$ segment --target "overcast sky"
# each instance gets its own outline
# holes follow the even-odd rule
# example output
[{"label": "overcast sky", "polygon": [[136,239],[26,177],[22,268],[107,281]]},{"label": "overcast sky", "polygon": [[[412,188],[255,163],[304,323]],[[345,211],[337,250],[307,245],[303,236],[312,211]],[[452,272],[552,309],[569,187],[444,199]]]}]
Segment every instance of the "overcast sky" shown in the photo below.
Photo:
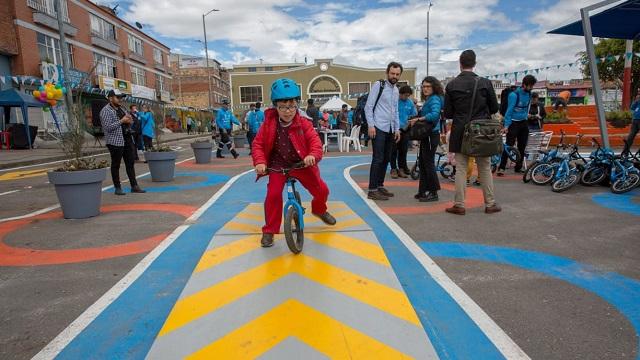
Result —
[{"label": "overcast sky", "polygon": [[[103,4],[119,4],[119,15],[129,22],[137,21],[145,25],[144,30],[171,48],[173,52],[196,55],[203,54],[202,14],[213,8],[221,9],[207,17],[207,32],[210,54],[226,66],[249,62],[258,63],[260,58],[268,63],[291,62],[304,62],[305,55],[310,63],[315,58],[332,58],[338,63],[367,67],[382,67],[392,60],[400,61],[406,66],[418,67],[418,79],[425,75],[428,1],[360,0],[328,2],[303,0],[192,0],[188,2],[161,0],[133,0],[123,1],[101,0]],[[458,74],[457,58],[461,50],[469,48],[476,50],[478,57],[477,73],[484,75],[503,73],[575,62],[577,52],[584,50],[584,39],[580,37],[545,34],[551,29],[578,19],[579,9],[599,0],[537,0],[533,1],[513,0],[434,0],[430,18],[430,73],[440,78]],[[577,67],[539,72],[538,79],[566,79],[580,77]]]}]

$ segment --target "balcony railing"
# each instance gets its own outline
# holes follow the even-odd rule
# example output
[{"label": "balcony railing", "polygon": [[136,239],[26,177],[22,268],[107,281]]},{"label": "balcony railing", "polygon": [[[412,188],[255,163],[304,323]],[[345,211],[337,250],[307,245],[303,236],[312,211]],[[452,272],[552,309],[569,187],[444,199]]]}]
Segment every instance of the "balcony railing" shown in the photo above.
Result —
[{"label": "balcony railing", "polygon": [[[57,13],[55,8],[55,4],[56,0],[27,0],[27,5],[31,8],[36,10],[36,11],[44,13],[53,17],[57,19]],[[61,0],[61,4],[63,19],[66,23],[70,23],[70,20],[68,14],[67,0]]]}]

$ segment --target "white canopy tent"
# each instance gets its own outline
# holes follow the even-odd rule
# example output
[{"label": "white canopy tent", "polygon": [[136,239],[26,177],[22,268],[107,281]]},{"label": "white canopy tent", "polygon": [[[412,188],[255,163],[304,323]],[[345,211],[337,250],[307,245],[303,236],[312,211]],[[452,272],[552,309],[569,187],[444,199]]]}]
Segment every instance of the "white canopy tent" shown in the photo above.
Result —
[{"label": "white canopy tent", "polygon": [[339,98],[338,97],[334,97],[321,106],[320,109],[322,111],[337,111],[341,110],[343,105],[347,105],[348,109],[351,109],[351,106]]}]

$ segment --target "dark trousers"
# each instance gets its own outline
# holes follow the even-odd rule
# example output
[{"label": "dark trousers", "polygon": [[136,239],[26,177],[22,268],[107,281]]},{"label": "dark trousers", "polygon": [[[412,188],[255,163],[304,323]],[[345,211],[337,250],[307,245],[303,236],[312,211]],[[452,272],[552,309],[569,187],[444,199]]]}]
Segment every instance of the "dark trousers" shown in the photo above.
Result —
[{"label": "dark trousers", "polygon": [[420,141],[420,159],[419,168],[420,174],[418,194],[424,194],[427,192],[435,192],[441,189],[435,166],[435,155],[439,142],[439,134],[435,134],[431,133],[426,139]]},{"label": "dark trousers", "polygon": [[189,135],[192,129],[192,125],[187,125],[187,131]]},{"label": "dark trousers", "polygon": [[[506,137],[506,141],[507,145],[511,146],[515,145],[517,140],[517,147],[521,155],[520,159],[515,165],[515,171],[521,170],[523,164],[524,154],[528,139],[529,131],[528,125],[527,121],[513,121],[509,127]],[[500,164],[499,169],[505,170],[508,157],[506,150],[504,150],[502,155]]]},{"label": "dark trousers", "polygon": [[640,119],[634,119],[632,122],[629,135],[628,136],[627,141],[629,148],[630,151],[633,146],[633,144],[635,137],[640,130]]},{"label": "dark trousers", "polygon": [[111,158],[111,174],[114,187],[119,188],[121,187],[120,174],[119,175],[121,160],[124,158],[126,172],[130,182],[131,186],[136,186],[137,182],[135,174],[134,163],[134,155],[135,149],[133,143],[129,142],[125,142],[125,146],[116,146],[107,144]]},{"label": "dark trousers", "polygon": [[152,149],[153,147],[153,143],[152,145],[153,138],[145,135],[143,135],[144,149],[147,151]]},{"label": "dark trousers", "polygon": [[553,108],[556,112],[558,110],[559,106],[561,106],[563,107],[563,111],[565,111],[567,107],[567,101],[562,98],[557,98],[554,103]]},{"label": "dark trousers", "polygon": [[252,143],[255,138],[257,134],[258,133],[248,132],[247,134],[247,138],[249,145],[249,146],[251,150]]},{"label": "dark trousers", "polygon": [[391,131],[385,132],[376,127],[376,134],[375,138],[371,139],[373,152],[370,170],[369,184],[368,191],[374,191],[384,186],[384,181],[387,167],[389,164],[393,138],[393,134]]},{"label": "dark trousers", "polygon": [[391,169],[400,169],[404,171],[408,170],[407,163],[407,156],[409,144],[409,138],[403,133],[400,140],[398,143],[392,142],[392,147],[390,159]]}]

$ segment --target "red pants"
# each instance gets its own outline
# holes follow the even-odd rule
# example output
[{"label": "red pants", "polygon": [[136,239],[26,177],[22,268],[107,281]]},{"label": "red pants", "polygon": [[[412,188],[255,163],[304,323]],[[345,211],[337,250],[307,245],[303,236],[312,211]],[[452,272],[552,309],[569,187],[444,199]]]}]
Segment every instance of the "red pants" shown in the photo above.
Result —
[{"label": "red pants", "polygon": [[[283,190],[286,183],[286,178],[284,174],[280,173],[270,173],[265,202],[265,214],[266,224],[262,229],[263,233],[275,234],[279,233],[282,219],[283,205]],[[311,204],[312,206],[312,213],[320,215],[327,211],[327,207],[326,203],[329,195],[329,190],[325,182],[321,179],[319,170],[317,166],[307,168],[292,170],[289,174],[296,178],[309,192],[313,197]]]}]

